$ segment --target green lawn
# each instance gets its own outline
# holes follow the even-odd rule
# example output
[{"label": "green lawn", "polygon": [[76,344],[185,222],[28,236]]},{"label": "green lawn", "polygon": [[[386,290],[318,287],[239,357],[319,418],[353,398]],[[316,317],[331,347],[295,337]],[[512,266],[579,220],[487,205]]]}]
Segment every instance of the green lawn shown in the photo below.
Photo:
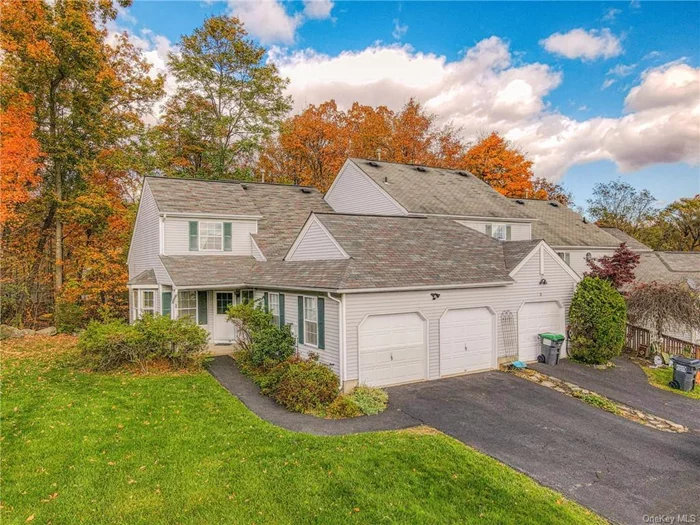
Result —
[{"label": "green lawn", "polygon": [[206,373],[141,375],[88,373],[76,367],[71,338],[38,338],[18,344],[3,343],[2,398],[2,523],[232,523],[508,523],[521,524],[604,523],[599,517],[509,468],[445,436],[426,429],[337,437],[318,437],[286,431],[258,419]]},{"label": "green lawn", "polygon": [[696,385],[695,389],[688,392],[672,388],[667,385],[672,381],[673,372],[671,368],[654,368],[642,367],[647,376],[649,381],[653,386],[679,394],[694,399],[700,399],[700,386]]}]

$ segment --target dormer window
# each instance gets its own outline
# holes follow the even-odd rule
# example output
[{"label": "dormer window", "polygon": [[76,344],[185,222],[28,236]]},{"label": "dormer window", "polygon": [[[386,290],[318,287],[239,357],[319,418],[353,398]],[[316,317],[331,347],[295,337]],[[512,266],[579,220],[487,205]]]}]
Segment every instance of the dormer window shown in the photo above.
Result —
[{"label": "dormer window", "polygon": [[490,236],[498,240],[503,241],[511,240],[511,226],[504,224],[495,223],[493,224],[487,224],[485,228],[485,233]]},{"label": "dormer window", "polygon": [[208,222],[200,221],[199,226],[199,249],[202,251],[223,251],[223,223],[217,222]]}]

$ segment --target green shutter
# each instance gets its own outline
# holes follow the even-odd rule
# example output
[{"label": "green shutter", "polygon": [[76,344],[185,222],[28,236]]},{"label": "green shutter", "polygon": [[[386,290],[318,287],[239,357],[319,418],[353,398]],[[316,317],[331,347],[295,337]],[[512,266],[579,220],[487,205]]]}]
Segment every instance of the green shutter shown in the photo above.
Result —
[{"label": "green shutter", "polygon": [[319,297],[317,300],[317,304],[318,334],[318,349],[325,349],[325,303],[324,299]]},{"label": "green shutter", "polygon": [[172,292],[162,292],[161,305],[161,311],[163,316],[170,318],[171,314]]},{"label": "green shutter", "polygon": [[199,240],[198,239],[198,221],[189,221],[189,251],[198,251]]},{"label": "green shutter", "polygon": [[299,344],[304,344],[304,303],[303,296],[298,296],[298,340]]},{"label": "green shutter", "polygon": [[511,239],[511,225],[506,225],[506,240],[510,241]]},{"label": "green shutter", "polygon": [[284,294],[280,293],[279,296],[278,303],[279,301],[279,311],[280,327],[284,327],[285,323],[285,309]]},{"label": "green shutter", "polygon": [[206,325],[208,322],[208,310],[207,291],[197,291],[198,320],[198,324],[202,325]]},{"label": "green shutter", "polygon": [[264,311],[269,313],[269,307],[268,296],[268,292],[264,292],[263,300],[264,306]]},{"label": "green shutter", "polygon": [[223,222],[223,247],[224,251],[232,251],[232,223],[228,222]]},{"label": "green shutter", "polygon": [[488,224],[485,227],[485,231],[486,235],[491,236],[492,236],[492,225]]}]

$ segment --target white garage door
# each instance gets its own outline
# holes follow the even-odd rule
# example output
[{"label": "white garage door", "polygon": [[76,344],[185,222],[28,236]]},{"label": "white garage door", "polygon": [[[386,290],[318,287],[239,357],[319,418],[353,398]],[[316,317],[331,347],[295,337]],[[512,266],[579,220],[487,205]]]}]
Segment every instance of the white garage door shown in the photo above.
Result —
[{"label": "white garage door", "polygon": [[564,334],[564,316],[562,310],[556,302],[543,302],[541,303],[527,303],[522,306],[518,314],[519,336],[519,359],[526,362],[535,361],[540,353],[540,343],[538,334],[545,332],[552,332]]},{"label": "white garage door", "polygon": [[424,379],[426,375],[426,338],[425,321],[416,313],[369,316],[362,324],[359,331],[359,377],[360,383],[372,386],[384,386]]},{"label": "white garage door", "polygon": [[488,308],[472,308],[466,309],[450,310],[443,315],[440,321],[440,375],[446,375],[487,369],[492,367],[493,345],[492,329],[493,317]]}]

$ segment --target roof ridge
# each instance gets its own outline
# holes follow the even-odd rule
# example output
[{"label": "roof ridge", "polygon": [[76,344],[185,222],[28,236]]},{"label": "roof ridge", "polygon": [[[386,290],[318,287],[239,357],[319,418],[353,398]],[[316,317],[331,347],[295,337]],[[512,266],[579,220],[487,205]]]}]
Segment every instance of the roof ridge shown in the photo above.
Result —
[{"label": "roof ridge", "polygon": [[429,217],[426,215],[418,215],[414,214],[410,215],[395,215],[373,214],[354,213],[340,212],[319,212],[313,211],[309,213],[316,215],[343,216],[360,217],[388,218],[411,219],[426,219]]},{"label": "roof ridge", "polygon": [[198,178],[178,177],[151,175],[143,175],[144,179],[168,180],[179,181],[206,182],[217,183],[240,184],[238,185],[249,184],[272,186],[277,186],[295,188],[300,188],[311,189],[320,192],[318,189],[310,185],[302,185],[256,181],[251,181],[232,179],[208,179]]},{"label": "roof ridge", "polygon": [[463,172],[475,177],[478,178],[477,176],[472,173],[467,169],[459,168],[451,168],[443,166],[439,166],[435,165],[418,163],[407,163],[388,161],[358,157],[349,157],[350,160],[354,160],[366,162],[371,162],[389,164],[400,165],[412,167],[423,167],[431,169],[436,169],[449,171],[456,172]]}]

